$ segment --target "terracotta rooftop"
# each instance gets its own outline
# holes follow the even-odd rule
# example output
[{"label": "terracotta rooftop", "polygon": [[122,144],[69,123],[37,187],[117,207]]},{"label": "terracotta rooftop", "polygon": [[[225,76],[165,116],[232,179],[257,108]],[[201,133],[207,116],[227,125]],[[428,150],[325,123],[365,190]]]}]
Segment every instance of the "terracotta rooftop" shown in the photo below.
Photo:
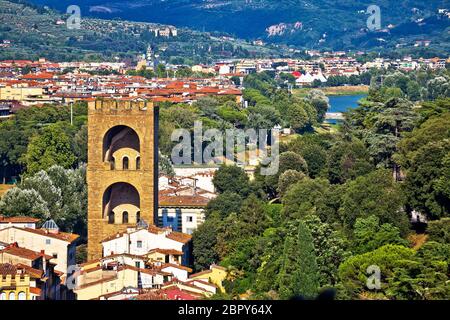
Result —
[{"label": "terracotta rooftop", "polygon": [[[41,257],[44,254],[24,248],[21,248],[14,245],[12,245],[2,250],[0,250],[0,254],[4,253],[16,256],[27,259],[33,261]],[[53,258],[52,256],[46,255],[44,253],[45,260],[49,260]]]},{"label": "terracotta rooftop", "polygon": [[177,250],[171,249],[164,249],[156,248],[151,250],[147,253],[150,254],[156,252],[168,255],[183,255],[183,252]]},{"label": "terracotta rooftop", "polygon": [[192,272],[192,269],[184,266],[170,263],[166,263],[162,265],[161,264],[160,269],[162,269],[170,267],[176,268],[189,272],[189,273]]},{"label": "terracotta rooftop", "polygon": [[18,271],[25,271],[23,272],[33,278],[41,278],[43,274],[42,270],[35,269],[22,264],[13,265],[13,264],[6,263],[4,264],[0,264],[0,275],[4,276],[9,275],[14,276],[18,274]]},{"label": "terracotta rooftop", "polygon": [[23,216],[7,217],[0,215],[0,223],[36,223],[40,221],[40,220],[35,218]]},{"label": "terracotta rooftop", "polygon": [[52,233],[44,229],[38,229],[24,228],[23,230],[33,233],[49,237],[72,243],[78,239],[80,235],[68,233],[63,232],[53,233]]},{"label": "terracotta rooftop", "polygon": [[167,238],[178,242],[185,243],[189,242],[192,238],[192,236],[190,235],[178,232],[171,232],[171,233],[167,235]]},{"label": "terracotta rooftop", "polygon": [[202,207],[200,208],[206,207],[210,199],[207,198],[200,195],[178,195],[174,196],[164,195],[159,195],[159,206],[162,207]]}]

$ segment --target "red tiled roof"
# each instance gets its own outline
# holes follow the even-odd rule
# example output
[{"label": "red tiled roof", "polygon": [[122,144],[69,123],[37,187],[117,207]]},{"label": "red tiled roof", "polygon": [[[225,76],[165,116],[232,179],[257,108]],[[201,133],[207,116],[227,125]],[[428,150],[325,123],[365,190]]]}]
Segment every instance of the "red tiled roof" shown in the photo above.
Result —
[{"label": "red tiled roof", "polygon": [[183,270],[189,272],[189,273],[192,272],[192,269],[181,265],[178,265],[170,263],[166,263],[162,265],[161,264],[160,269],[162,269],[166,268],[171,267]]},{"label": "red tiled roof", "polygon": [[149,251],[148,254],[156,252],[168,255],[183,255],[183,252],[177,250],[171,249],[164,249],[156,248]]},{"label": "red tiled roof", "polygon": [[40,220],[35,218],[23,216],[7,217],[1,216],[0,214],[0,223],[36,223],[40,221]]},{"label": "red tiled roof", "polygon": [[[4,253],[16,256],[27,259],[33,261],[41,257],[44,254],[37,252],[25,248],[21,248],[14,245],[12,245],[2,250],[0,250],[0,254]],[[53,257],[48,255],[44,255],[45,259],[48,260],[52,259]]]},{"label": "red tiled roof", "polygon": [[159,206],[162,207],[199,207],[201,208],[206,207],[210,200],[207,198],[197,194],[198,195],[178,195],[174,196],[162,195],[159,196]]},{"label": "red tiled roof", "polygon": [[175,241],[179,242],[184,243],[184,244],[189,242],[190,240],[191,242],[192,236],[190,235],[178,232],[171,232],[171,233],[167,235],[167,239],[168,238]]},{"label": "red tiled roof", "polygon": [[28,232],[36,234],[53,238],[72,243],[79,238],[79,235],[64,232],[52,233],[44,229],[38,229],[24,228],[20,230],[24,230]]}]

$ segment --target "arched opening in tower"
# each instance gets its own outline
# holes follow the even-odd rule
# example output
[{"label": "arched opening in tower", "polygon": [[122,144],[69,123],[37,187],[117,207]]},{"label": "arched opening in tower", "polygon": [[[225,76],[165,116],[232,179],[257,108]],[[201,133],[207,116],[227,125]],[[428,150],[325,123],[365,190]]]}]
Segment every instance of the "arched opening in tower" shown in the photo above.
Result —
[{"label": "arched opening in tower", "polygon": [[129,161],[131,159],[140,159],[140,140],[138,134],[131,128],[127,126],[122,125],[111,128],[105,135],[103,141],[103,161],[110,164],[111,170],[140,170],[140,163]]},{"label": "arched opening in tower", "polygon": [[136,224],[140,218],[140,197],[139,193],[135,187],[128,183],[120,182],[121,183],[116,183],[108,187],[103,194],[103,219],[107,221],[110,224]]}]

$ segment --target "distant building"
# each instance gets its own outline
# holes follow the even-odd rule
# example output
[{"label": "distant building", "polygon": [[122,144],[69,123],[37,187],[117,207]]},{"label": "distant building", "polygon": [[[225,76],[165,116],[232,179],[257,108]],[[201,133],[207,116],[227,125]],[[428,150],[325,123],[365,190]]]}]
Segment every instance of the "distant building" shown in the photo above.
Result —
[{"label": "distant building", "polygon": [[36,229],[36,225],[39,221],[39,219],[37,219],[29,217],[22,216],[6,217],[0,215],[0,230],[3,229],[11,227],[24,228]]},{"label": "distant building", "polygon": [[[80,236],[77,235],[58,231],[60,230],[53,221],[49,221],[40,229],[30,228],[26,227],[10,226],[6,228],[0,229],[0,241],[8,243],[16,243],[21,247],[38,252],[42,252],[52,257],[51,262],[55,264],[55,270],[60,272],[63,274],[67,274],[68,267],[75,265],[76,241]],[[34,221],[29,221],[31,225]]]},{"label": "distant building", "polygon": [[147,227],[128,228],[127,231],[115,234],[101,241],[103,249],[103,256],[105,257],[116,254],[128,253],[134,255],[145,255],[154,249],[169,249],[184,253],[182,254],[181,261],[181,265],[188,265],[190,260],[190,256],[191,236],[179,232],[175,232],[168,228],[159,228],[151,225]]}]

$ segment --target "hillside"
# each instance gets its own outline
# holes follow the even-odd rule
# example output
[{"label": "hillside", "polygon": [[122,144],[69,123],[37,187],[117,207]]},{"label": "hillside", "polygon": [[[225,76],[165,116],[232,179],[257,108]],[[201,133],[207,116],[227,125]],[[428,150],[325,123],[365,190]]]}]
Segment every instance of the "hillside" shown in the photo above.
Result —
[{"label": "hillside", "polygon": [[[181,64],[186,63],[198,63],[216,59],[278,55],[283,52],[279,49],[253,46],[245,41],[214,36],[208,33],[193,31],[188,29],[152,23],[136,22],[130,22],[122,20],[108,20],[82,17],[80,30],[69,30],[66,25],[67,16],[47,8],[24,4],[19,0],[10,1],[0,0],[0,60],[11,59],[36,59],[40,57],[44,57],[53,61],[94,60],[136,59],[136,55],[145,53],[150,45],[159,59]],[[176,33],[171,32],[170,36],[163,36],[154,31],[168,29],[172,30],[176,29]]]},{"label": "hillside", "polygon": [[[441,19],[437,14],[439,8],[450,8],[450,1],[444,0],[423,1],[419,0],[387,0],[375,2],[381,7],[383,32],[369,33],[365,30],[368,16],[364,13],[370,4],[375,4],[370,0],[209,0],[136,0],[132,1],[112,0],[82,0],[78,2],[84,15],[88,15],[105,18],[119,17],[124,19],[172,24],[201,30],[227,32],[241,38],[250,39],[260,38],[273,43],[282,43],[319,49],[355,49],[359,48],[382,49],[409,46],[419,39],[431,39],[433,47],[447,49],[442,43],[448,42],[448,28],[450,24],[447,17]],[[73,2],[69,0],[31,0],[35,3],[43,4],[63,10]]]}]

